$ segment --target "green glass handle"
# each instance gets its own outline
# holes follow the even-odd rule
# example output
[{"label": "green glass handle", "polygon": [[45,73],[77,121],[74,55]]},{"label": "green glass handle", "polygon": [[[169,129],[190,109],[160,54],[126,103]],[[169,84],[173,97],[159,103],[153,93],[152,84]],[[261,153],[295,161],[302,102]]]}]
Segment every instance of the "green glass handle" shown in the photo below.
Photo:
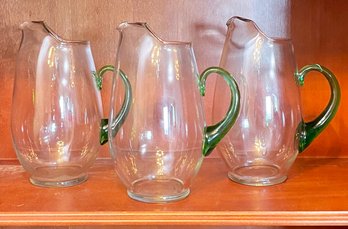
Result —
[{"label": "green glass handle", "polygon": [[223,77],[225,81],[228,85],[230,89],[231,93],[231,99],[228,111],[225,116],[223,120],[214,125],[205,127],[204,135],[204,139],[203,143],[202,152],[204,156],[208,156],[216,146],[219,142],[227,133],[231,128],[235,122],[238,116],[240,108],[240,94],[239,89],[236,82],[231,74],[225,70],[221,68],[217,67],[209,67],[201,74],[199,83],[200,89],[200,93],[203,97],[205,95],[206,81],[207,77],[212,73],[216,73]]},{"label": "green glass handle", "polygon": [[341,94],[339,84],[335,76],[331,71],[324,67],[318,64],[314,64],[312,65],[308,65],[302,68],[299,72],[295,73],[296,79],[299,85],[303,86],[305,76],[311,71],[317,71],[323,74],[329,83],[331,92],[330,100],[325,108],[318,117],[311,121],[307,122],[302,121],[299,125],[297,130],[297,134],[299,137],[299,152],[304,151],[310,144],[314,139],[316,137],[322,132],[332,119],[335,115],[338,109],[340,101]]},{"label": "green glass handle", "polygon": [[102,88],[103,77],[105,73],[109,71],[114,72],[114,66],[110,65],[106,65],[104,66],[97,71],[93,71],[92,74],[95,80],[97,88],[99,89],[97,90],[101,90]]},{"label": "green glass handle", "polygon": [[[125,89],[125,95],[123,103],[119,112],[111,125],[112,132],[112,136],[115,136],[121,126],[124,122],[129,112],[129,111],[131,104],[132,98],[132,94],[131,85],[126,74],[120,69],[117,70],[123,82]],[[97,85],[100,90],[101,88],[103,75],[107,72],[110,71],[114,72],[115,70],[114,66],[110,65],[106,65],[101,68],[95,73],[94,73]],[[102,145],[108,142],[108,127],[109,123],[108,119],[102,119],[100,124],[101,128],[100,135],[100,144]]]}]

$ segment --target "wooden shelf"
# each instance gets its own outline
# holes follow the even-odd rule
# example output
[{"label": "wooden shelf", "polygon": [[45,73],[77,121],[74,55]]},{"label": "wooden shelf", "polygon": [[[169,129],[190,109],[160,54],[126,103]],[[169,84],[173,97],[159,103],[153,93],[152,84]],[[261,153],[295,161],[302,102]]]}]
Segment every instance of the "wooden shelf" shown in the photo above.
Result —
[{"label": "wooden shelf", "polygon": [[271,226],[312,225],[348,225],[348,159],[325,158],[327,159],[298,158],[291,170],[288,180],[283,184],[267,187],[253,187],[237,184],[229,180],[226,175],[227,170],[224,164],[220,159],[208,158],[204,162],[202,167],[192,186],[191,193],[188,198],[177,202],[165,204],[146,204],[129,199],[125,189],[118,179],[114,171],[110,160],[98,160],[90,172],[89,180],[81,185],[67,188],[42,188],[31,185],[28,180],[28,175],[19,164],[3,160],[0,164],[0,225],[16,226],[23,225],[52,225],[56,226],[71,225],[213,225],[267,225]]}]

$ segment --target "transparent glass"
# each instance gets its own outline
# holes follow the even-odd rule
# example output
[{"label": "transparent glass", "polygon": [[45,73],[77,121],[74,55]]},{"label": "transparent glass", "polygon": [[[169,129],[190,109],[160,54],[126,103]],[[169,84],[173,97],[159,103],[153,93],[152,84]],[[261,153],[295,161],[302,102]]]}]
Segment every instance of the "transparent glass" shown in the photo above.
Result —
[{"label": "transparent glass", "polygon": [[[216,144],[232,125],[238,112],[239,106],[239,97],[237,85],[228,73],[222,69],[213,67],[206,70],[199,76],[193,50],[190,43],[180,42],[166,42],[156,36],[145,23],[126,23],[119,24],[120,40],[117,56],[112,92],[109,132],[110,149],[115,165],[116,172],[127,189],[128,195],[133,199],[145,202],[168,202],[184,198],[190,193],[190,186],[202,163],[204,155],[209,154]],[[201,96],[204,95],[206,77],[212,73],[217,73],[223,76],[224,80],[228,84],[234,99],[227,104],[228,112],[222,121],[215,126],[206,127]]]},{"label": "transparent glass", "polygon": [[[220,143],[217,148],[229,168],[228,176],[232,180],[243,184],[259,186],[277,184],[286,180],[288,171],[299,152],[303,151],[311,142],[327,125],[336,113],[340,98],[340,91],[338,83],[334,75],[325,67],[318,65],[309,65],[297,72],[295,57],[292,44],[290,40],[268,38],[253,21],[238,17],[232,17],[227,23],[228,29],[219,67],[225,68],[235,77],[240,89],[240,113],[233,127]],[[303,85],[305,75],[311,71],[320,71],[328,81],[331,88],[331,98],[326,108],[315,120],[305,123],[302,118],[301,111],[299,85]],[[225,111],[224,104],[228,103],[228,91],[221,79],[217,79],[213,103],[213,120],[218,120]]]},{"label": "transparent glass", "polygon": [[100,146],[99,141],[99,128],[102,110],[101,105],[101,99],[92,73],[95,72],[95,68],[89,42],[85,41],[70,41],[64,40],[58,36],[43,22],[25,22],[21,26],[23,36],[16,62],[16,76],[14,85],[11,124],[13,143],[19,160],[23,167],[30,175],[30,180],[33,184],[41,186],[69,186],[79,184],[87,179],[87,170],[94,162]]}]

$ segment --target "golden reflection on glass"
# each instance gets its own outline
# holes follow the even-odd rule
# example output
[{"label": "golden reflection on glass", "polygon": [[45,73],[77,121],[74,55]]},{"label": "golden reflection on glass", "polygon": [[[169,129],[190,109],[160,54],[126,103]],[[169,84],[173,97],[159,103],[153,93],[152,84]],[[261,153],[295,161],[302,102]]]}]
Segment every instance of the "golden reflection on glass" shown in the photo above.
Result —
[{"label": "golden reflection on glass", "polygon": [[137,137],[136,132],[137,134],[137,129],[136,125],[133,125],[131,131],[130,137],[130,141],[132,141],[136,139]]},{"label": "golden reflection on glass", "polygon": [[35,160],[38,160],[38,156],[33,149],[29,149],[29,153],[27,157],[27,159],[31,162]]},{"label": "golden reflection on glass", "polygon": [[151,55],[151,63],[155,65],[158,65],[159,63],[159,58],[161,47],[156,45],[153,48]]},{"label": "golden reflection on glass", "polygon": [[72,49],[66,49],[66,50],[69,54],[69,58],[73,61],[68,61],[64,62],[64,67],[66,72],[69,72],[69,83],[71,88],[74,88],[75,86],[75,79],[74,75],[76,74],[76,69],[74,57],[74,53]]},{"label": "golden reflection on glass", "polygon": [[137,168],[136,159],[134,155],[129,158],[130,162],[130,166],[132,174],[137,174],[138,170]]},{"label": "golden reflection on glass", "polygon": [[175,71],[176,71],[175,75],[177,80],[181,79],[180,78],[180,71],[179,73],[180,66],[178,60],[176,60],[175,63]]},{"label": "golden reflection on glass", "polygon": [[172,50],[175,56],[174,58],[175,60],[174,64],[175,72],[175,77],[178,81],[179,80],[181,76],[180,75],[180,66],[179,61],[178,52],[174,47]]},{"label": "golden reflection on glass", "polygon": [[55,62],[55,46],[54,48],[53,46],[49,48],[48,55],[47,63],[49,67],[53,67]]},{"label": "golden reflection on glass", "polygon": [[75,66],[76,65],[73,65],[69,67],[71,68],[70,73],[71,71],[70,78],[70,87],[73,88],[75,87],[75,84],[74,77],[71,77],[76,73]]},{"label": "golden reflection on glass", "polygon": [[264,155],[266,150],[266,146],[263,138],[258,136],[256,137],[255,138],[255,152],[259,155]]},{"label": "golden reflection on glass", "polygon": [[88,151],[88,145],[86,145],[82,147],[80,155],[83,157],[85,157],[87,155]]},{"label": "golden reflection on glass", "polygon": [[157,169],[158,167],[157,171],[157,175],[164,175],[164,169],[165,171],[164,165],[165,167],[164,158],[164,151],[160,149],[156,149],[156,159]]},{"label": "golden reflection on glass", "polygon": [[57,158],[56,158],[58,163],[61,162],[65,161],[64,160],[65,153],[64,150],[64,141],[60,141],[62,140],[56,142],[58,143],[56,143],[57,149]]},{"label": "golden reflection on glass", "polygon": [[264,40],[262,36],[257,36],[254,50],[253,55],[254,63],[257,69],[258,74],[259,73],[261,69],[261,49],[263,45]]},{"label": "golden reflection on glass", "polygon": [[32,89],[32,104],[35,104],[35,97],[36,99],[35,93],[35,89]]}]

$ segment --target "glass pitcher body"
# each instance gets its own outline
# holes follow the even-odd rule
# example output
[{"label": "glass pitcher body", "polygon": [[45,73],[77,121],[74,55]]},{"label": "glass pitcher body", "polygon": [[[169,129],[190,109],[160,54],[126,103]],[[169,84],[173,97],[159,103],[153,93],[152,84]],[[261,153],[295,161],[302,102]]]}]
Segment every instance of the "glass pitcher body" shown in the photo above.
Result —
[{"label": "glass pitcher body", "polygon": [[[297,72],[294,51],[291,40],[270,38],[261,32],[253,21],[238,17],[233,17],[227,23],[228,29],[219,67],[224,68],[234,76],[239,86],[241,95],[240,102],[240,113],[234,126],[220,143],[217,148],[229,168],[229,178],[239,183],[250,185],[270,185],[283,182],[287,178],[287,174],[298,153],[305,149],[310,143],[323,129],[332,118],[337,110],[340,96],[339,87],[334,75],[328,70],[319,65],[310,65]],[[325,110],[317,119],[309,123],[305,123],[302,118],[299,85],[303,84],[304,76],[311,70],[320,71],[328,80],[331,87],[331,99]],[[225,98],[228,92],[221,80],[217,79],[214,97],[213,121],[219,119],[224,111],[223,104],[227,102]]]},{"label": "glass pitcher body", "polygon": [[[204,82],[200,79],[191,43],[179,42],[167,42],[160,39],[153,33],[145,23],[128,23],[124,22],[118,28],[121,34],[116,63],[116,72],[113,83],[110,118],[112,125],[109,125],[109,132],[110,150],[115,163],[115,168],[118,175],[127,189],[128,194],[131,198],[145,202],[167,202],[184,198],[189,194],[189,188],[202,163],[204,143],[206,128],[202,102],[200,93],[204,90]],[[129,96],[129,104],[125,105],[124,99]],[[117,113],[124,114],[121,118]],[[126,77],[128,83],[123,83]],[[238,112],[233,111],[233,116]],[[231,126],[233,121],[227,125]]]},{"label": "glass pitcher body", "polygon": [[16,73],[13,96],[11,128],[13,141],[17,156],[22,165],[30,175],[30,181],[34,184],[42,186],[71,186],[87,180],[87,170],[94,162],[100,146],[99,141],[99,128],[101,116],[101,99],[92,75],[95,68],[92,55],[88,41],[67,41],[60,38],[46,25],[42,22],[26,22],[21,25],[23,35],[21,45],[17,56]]}]

